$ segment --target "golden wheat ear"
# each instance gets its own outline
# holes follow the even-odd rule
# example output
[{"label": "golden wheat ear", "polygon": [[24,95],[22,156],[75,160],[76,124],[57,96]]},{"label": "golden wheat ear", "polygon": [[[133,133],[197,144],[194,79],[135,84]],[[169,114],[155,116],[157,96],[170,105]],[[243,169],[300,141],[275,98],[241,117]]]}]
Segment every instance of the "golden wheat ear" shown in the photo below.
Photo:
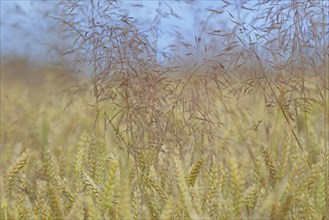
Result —
[{"label": "golden wheat ear", "polygon": [[20,171],[27,165],[29,156],[30,156],[30,149],[28,149],[22,153],[15,162],[9,169],[7,176],[7,182],[8,190],[10,193],[14,185],[14,183]]}]

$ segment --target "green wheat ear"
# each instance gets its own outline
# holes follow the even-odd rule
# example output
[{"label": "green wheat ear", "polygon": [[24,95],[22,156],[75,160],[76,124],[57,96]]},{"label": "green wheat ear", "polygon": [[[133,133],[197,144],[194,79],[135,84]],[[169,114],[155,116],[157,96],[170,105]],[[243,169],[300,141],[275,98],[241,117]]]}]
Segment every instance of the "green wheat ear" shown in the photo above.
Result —
[{"label": "green wheat ear", "polygon": [[239,166],[238,162],[236,158],[230,158],[229,162],[230,170],[230,178],[231,192],[232,196],[234,213],[233,213],[235,217],[239,217],[242,211],[243,205],[243,199],[242,194],[244,186],[244,182],[245,180],[242,174],[239,170]]},{"label": "green wheat ear", "polygon": [[262,150],[262,154],[265,162],[268,168],[270,173],[271,183],[272,187],[274,188],[276,184],[277,180],[277,167],[276,163],[273,158],[268,148],[267,147],[263,147]]},{"label": "green wheat ear", "polygon": [[135,220],[140,219],[140,217],[142,201],[141,195],[139,190],[137,186],[132,192],[132,211],[133,219]]},{"label": "green wheat ear", "polygon": [[86,131],[84,131],[80,138],[80,140],[78,146],[78,151],[75,158],[75,165],[74,169],[76,176],[77,179],[80,179],[82,176],[82,172],[83,164],[87,148],[88,144],[90,144],[90,138]]},{"label": "green wheat ear", "polygon": [[112,213],[112,215],[116,216],[117,214],[117,203],[118,198],[116,197],[118,192],[120,181],[120,175],[119,162],[115,155],[114,157],[113,155],[113,159],[110,161],[108,171],[108,175],[106,181],[104,190],[103,205],[106,209],[107,211]]},{"label": "green wheat ear", "polygon": [[190,209],[190,203],[191,199],[189,194],[188,191],[188,187],[184,178],[184,171],[182,163],[182,161],[176,156],[175,155],[173,163],[174,167],[174,174],[179,193],[179,199],[181,204],[179,205],[181,213],[184,218],[190,218],[190,212],[189,207]]}]

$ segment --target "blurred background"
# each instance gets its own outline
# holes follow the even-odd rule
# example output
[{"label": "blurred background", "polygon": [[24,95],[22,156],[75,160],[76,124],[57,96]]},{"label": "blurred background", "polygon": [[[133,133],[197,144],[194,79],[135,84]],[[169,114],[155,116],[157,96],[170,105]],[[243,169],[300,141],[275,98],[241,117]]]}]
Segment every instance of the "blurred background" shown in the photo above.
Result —
[{"label": "blurred background", "polygon": [[[14,57],[27,60],[37,64],[54,63],[79,63],[80,67],[87,66],[85,71],[90,71],[88,62],[91,48],[95,48],[91,41],[83,42],[83,34],[87,40],[91,31],[97,31],[98,35],[106,36],[111,28],[125,28],[133,34],[134,30],[140,37],[144,37],[152,50],[153,61],[163,65],[175,65],[185,63],[202,63],[209,60],[219,61],[227,69],[233,69],[254,64],[257,58],[255,54],[262,58],[267,67],[275,69],[291,69],[293,65],[301,65],[301,63],[315,67],[321,66],[328,52],[328,12],[329,5],[328,1],[297,1],[293,0],[281,1],[248,1],[236,0],[208,1],[204,0],[200,1],[179,0],[175,1],[154,0],[136,1],[115,1],[111,0],[69,1],[26,0],[22,1],[1,0],[1,58],[3,62]],[[100,47],[105,48],[113,48],[113,44],[102,40],[102,45],[98,45],[99,57],[109,52],[105,50],[100,51]],[[98,30],[91,30],[93,25]]]}]

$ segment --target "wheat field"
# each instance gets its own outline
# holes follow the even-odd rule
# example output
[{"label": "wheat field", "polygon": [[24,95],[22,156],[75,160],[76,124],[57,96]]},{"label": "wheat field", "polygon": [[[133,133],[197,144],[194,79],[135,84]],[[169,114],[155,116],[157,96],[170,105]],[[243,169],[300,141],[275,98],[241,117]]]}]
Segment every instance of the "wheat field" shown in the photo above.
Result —
[{"label": "wheat field", "polygon": [[[91,97],[88,91],[88,83],[65,77],[60,78],[51,70],[43,70],[45,77],[37,83],[30,83],[7,76],[5,83],[1,84],[1,111],[2,115],[1,126],[1,219],[237,219],[324,219],[327,212],[328,189],[326,185],[326,169],[328,157],[323,148],[324,141],[321,123],[324,110],[320,92],[322,84],[316,77],[308,76],[305,80],[305,98],[300,100],[301,78],[291,75],[270,79],[288,120],[282,114],[279,104],[275,104],[273,96],[263,84],[262,80],[237,80],[228,87],[219,86],[209,76],[198,74],[191,77],[168,78],[151,86],[156,78],[151,79],[130,77],[124,88],[120,83],[123,79],[117,78],[117,85],[112,87],[112,102],[100,102],[98,117],[95,112]],[[86,89],[77,93],[73,85]],[[145,88],[154,90],[142,93]],[[147,83],[147,87],[138,83]]]},{"label": "wheat field", "polygon": [[[241,219],[329,219],[329,116],[328,2],[324,1],[220,1],[219,6],[206,9],[207,19],[195,18],[195,31],[201,34],[190,41],[174,29],[161,30],[161,21],[166,17],[180,18],[167,2],[160,0],[154,20],[143,22],[154,26],[145,27],[127,13],[124,2],[109,0],[72,1],[60,0],[56,9],[57,15],[46,15],[62,29],[61,42],[65,42],[63,51],[58,49],[62,63],[54,65],[35,63],[15,57],[8,62],[1,62],[1,175],[1,196],[0,219]],[[166,31],[175,38],[167,51],[157,48],[158,42]],[[183,1],[197,13],[194,3]],[[129,7],[145,7],[137,4]],[[221,23],[226,22],[231,22],[231,26]]]}]

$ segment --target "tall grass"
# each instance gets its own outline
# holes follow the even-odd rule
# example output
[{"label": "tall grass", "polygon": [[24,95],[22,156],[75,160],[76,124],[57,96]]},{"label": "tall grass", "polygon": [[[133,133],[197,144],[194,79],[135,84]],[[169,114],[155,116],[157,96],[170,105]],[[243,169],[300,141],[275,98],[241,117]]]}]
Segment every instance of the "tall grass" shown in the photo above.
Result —
[{"label": "tall grass", "polygon": [[[198,53],[195,64],[183,67],[160,65],[157,61],[159,53],[133,19],[120,12],[120,3],[113,1],[62,1],[62,17],[54,18],[66,26],[65,32],[75,37],[69,52],[74,52],[77,64],[88,63],[92,72],[91,80],[84,83],[73,80],[54,81],[49,73],[39,88],[16,82],[12,86],[2,82],[1,153],[1,170],[1,219],[31,218],[82,219],[255,219],[263,218],[280,219],[329,219],[328,186],[328,30],[327,2],[303,2],[293,1],[267,1],[250,4],[224,1],[220,7],[208,9],[209,15],[207,22],[200,20],[200,29],[209,36],[194,37]],[[225,13],[235,25],[231,30],[220,30],[213,24]],[[205,53],[216,52],[211,56],[206,54],[201,63],[201,42],[205,44]],[[70,88],[77,83],[80,89],[56,93],[59,89]],[[177,47],[193,44],[177,38]],[[245,20],[238,16],[249,11]],[[259,8],[261,12],[256,14],[253,8]],[[231,12],[233,5],[239,13]],[[154,20],[161,20],[161,13]],[[5,71],[1,71],[2,76],[7,76]]]}]

